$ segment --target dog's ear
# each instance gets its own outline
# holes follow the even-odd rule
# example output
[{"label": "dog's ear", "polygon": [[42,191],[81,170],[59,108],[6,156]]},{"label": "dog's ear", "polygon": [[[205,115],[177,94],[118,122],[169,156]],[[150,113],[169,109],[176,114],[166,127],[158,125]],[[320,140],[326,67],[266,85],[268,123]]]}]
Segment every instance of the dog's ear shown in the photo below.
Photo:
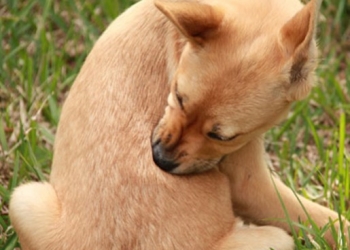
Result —
[{"label": "dog's ear", "polygon": [[181,33],[189,39],[189,41],[195,44],[202,44],[210,35],[214,30],[218,28],[223,18],[223,12],[216,7],[196,2],[187,1],[183,1],[179,2],[168,0],[155,0],[155,6],[177,27]]},{"label": "dog's ear", "polygon": [[317,62],[317,50],[314,38],[315,38],[316,28],[320,5],[321,5],[321,0],[312,0],[283,26],[280,32],[281,39],[280,39],[284,52],[288,58],[291,58],[292,62],[290,70],[290,81],[291,85],[289,90],[288,97],[289,101],[299,100],[305,98],[311,90],[314,72]]}]

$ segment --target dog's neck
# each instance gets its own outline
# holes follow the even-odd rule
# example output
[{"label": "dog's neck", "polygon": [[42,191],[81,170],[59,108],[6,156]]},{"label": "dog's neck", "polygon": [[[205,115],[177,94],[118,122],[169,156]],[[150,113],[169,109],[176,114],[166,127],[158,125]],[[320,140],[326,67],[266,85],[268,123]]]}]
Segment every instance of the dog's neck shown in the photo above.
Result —
[{"label": "dog's neck", "polygon": [[219,170],[228,177],[230,181],[231,191],[231,195],[235,208],[235,212],[240,216],[244,216],[244,214],[240,212],[245,211],[246,207],[245,196],[247,195],[246,190],[253,185],[253,186],[262,181],[257,178],[259,176],[268,176],[270,171],[267,165],[267,162],[263,136],[261,136],[252,140],[244,146],[238,150],[226,156],[223,161],[219,164]]},{"label": "dog's neck", "polygon": [[[234,172],[234,174],[230,174],[232,181],[235,185],[242,185],[242,180],[251,177],[257,169],[262,169],[268,171],[266,159],[266,154],[264,146],[264,141],[263,136],[254,139],[238,150],[226,156],[224,160],[220,163],[219,169],[224,173],[229,173]],[[261,165],[265,167],[261,168]]]}]

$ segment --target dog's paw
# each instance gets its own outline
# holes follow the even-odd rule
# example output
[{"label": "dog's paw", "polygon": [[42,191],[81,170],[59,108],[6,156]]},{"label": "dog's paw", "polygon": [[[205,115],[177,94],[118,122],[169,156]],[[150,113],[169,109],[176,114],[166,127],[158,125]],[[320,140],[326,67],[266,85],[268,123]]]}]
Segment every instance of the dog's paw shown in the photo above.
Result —
[{"label": "dog's paw", "polygon": [[218,249],[223,250],[253,250],[257,249],[262,250],[294,250],[294,242],[292,237],[288,235],[285,231],[279,228],[271,226],[252,226],[242,225],[242,223],[237,223],[237,224],[231,233],[222,242]]},{"label": "dog's paw", "polygon": [[279,228],[271,226],[250,226],[237,227],[237,231],[243,234],[242,239],[246,238],[246,243],[250,244],[248,249],[264,249],[268,250],[272,249],[277,250],[294,250],[294,243],[293,238],[289,235],[283,230]]}]

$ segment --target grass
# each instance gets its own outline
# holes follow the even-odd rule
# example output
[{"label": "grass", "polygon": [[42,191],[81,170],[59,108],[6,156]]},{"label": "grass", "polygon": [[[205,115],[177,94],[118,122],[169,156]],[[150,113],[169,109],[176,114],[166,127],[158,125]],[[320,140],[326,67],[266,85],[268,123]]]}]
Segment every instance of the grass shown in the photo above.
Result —
[{"label": "grass", "polygon": [[[2,43],[0,47],[0,204],[1,208],[0,225],[0,249],[13,249],[19,247],[17,236],[12,230],[8,216],[8,204],[11,192],[18,184],[34,180],[47,180],[49,175],[55,131],[59,118],[61,106],[76,75],[95,41],[108,24],[124,9],[133,2],[129,0],[54,1],[50,0],[0,0],[0,39]],[[271,157],[272,163],[285,183],[298,193],[335,210],[350,220],[350,64],[346,62],[346,58],[350,58],[350,3],[345,0],[324,0],[322,10],[324,17],[319,29],[320,65],[317,72],[319,79],[308,99],[295,104],[288,120],[267,134],[267,147]],[[322,236],[324,229],[319,229],[309,225],[300,225],[301,229],[299,233],[294,235],[298,249],[329,249]],[[316,236],[313,240],[309,236],[310,231],[314,231]],[[340,243],[337,249],[347,249]]]}]

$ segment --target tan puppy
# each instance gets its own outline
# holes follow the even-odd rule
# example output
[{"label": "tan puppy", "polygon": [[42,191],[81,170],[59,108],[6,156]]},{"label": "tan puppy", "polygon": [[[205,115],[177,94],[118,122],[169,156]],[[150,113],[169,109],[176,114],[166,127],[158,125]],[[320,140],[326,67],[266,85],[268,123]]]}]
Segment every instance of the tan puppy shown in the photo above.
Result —
[{"label": "tan puppy", "polygon": [[[204,72],[216,79],[206,91],[223,91],[219,84],[226,82],[228,88],[234,86],[228,80],[240,73],[239,66],[248,62],[252,57],[244,50],[233,53],[234,46],[242,47],[243,42],[258,56],[262,50],[271,50],[264,36],[260,37],[272,21],[276,26],[275,30],[270,30],[269,36],[283,34],[280,41],[291,45],[305,25],[299,25],[295,32],[282,26],[289,20],[300,20],[299,16],[310,15],[307,33],[313,30],[315,7],[311,4],[293,19],[293,15],[301,8],[299,3],[280,6],[277,0],[266,1],[266,7],[246,2],[239,4],[234,1],[224,0],[199,3],[186,3],[156,2],[165,15],[155,8],[152,1],[144,0],[132,7],[112,23],[93,48],[73,86],[63,108],[57,135],[50,183],[29,183],[16,189],[10,202],[10,216],[24,250],[59,249],[267,249],[293,249],[292,239],[280,229],[268,226],[258,227],[243,227],[235,218],[232,212],[231,192],[228,178],[217,170],[212,169],[202,174],[187,176],[174,176],[159,170],[153,162],[150,136],[155,123],[162,113],[169,90],[166,86],[174,77],[179,80],[179,71],[184,70],[187,81],[193,67],[184,68],[184,59],[197,63],[210,51],[215,54],[202,61],[199,69],[194,69],[193,76],[187,87],[198,86],[199,72]],[[199,100],[204,93],[201,87],[179,97],[185,110],[190,100]],[[255,13],[266,18],[266,25],[257,30],[254,23]],[[243,135],[242,145],[230,148],[227,153],[240,149],[237,153],[247,147],[248,135]],[[209,98],[222,104],[212,106],[222,112],[223,95],[219,94]],[[263,58],[270,66],[272,58],[279,65],[283,65],[282,60],[285,56],[275,58],[273,52],[269,58]],[[255,61],[251,61],[251,71],[248,78],[264,69],[256,66]],[[266,121],[267,114],[259,116],[261,111],[250,122]],[[261,130],[251,135],[252,140],[271,125],[261,124]],[[290,99],[301,95],[295,86],[296,91],[287,91]],[[249,81],[246,89],[243,84],[240,93],[247,94],[252,83]],[[286,95],[279,87],[273,96]],[[250,7],[253,14],[246,18],[245,13]],[[240,164],[236,158],[226,164]],[[241,199],[243,205],[255,201]],[[251,96],[251,103],[258,101],[257,96]],[[171,94],[168,102],[176,106]],[[246,59],[239,57],[240,53],[247,54]],[[226,97],[227,102],[239,96]],[[250,36],[237,36],[242,32],[247,35],[249,30]],[[278,72],[275,68],[270,71],[271,75]],[[209,42],[222,41],[212,46]],[[250,170],[250,157],[246,163]],[[276,110],[276,116],[280,116],[280,110]],[[207,157],[213,157],[210,149]],[[177,93],[172,83],[173,94]],[[258,212],[266,209],[257,207]],[[242,60],[239,64],[234,58]],[[264,10],[269,9],[269,16]],[[238,185],[245,180],[238,180]],[[283,79],[289,77],[287,72]],[[211,164],[217,163],[217,158]],[[305,78],[301,76],[297,81]]]},{"label": "tan puppy", "polygon": [[[261,134],[285,118],[292,102],[306,97],[312,87],[314,72],[317,63],[316,46],[314,36],[318,10],[321,1],[312,1],[300,11],[301,5],[296,1],[247,1],[237,1],[206,8],[195,7],[195,4],[182,3],[186,8],[176,3],[158,4],[159,7],[187,38],[189,42],[184,47],[176,72],[172,80],[171,89],[164,115],[155,129],[152,138],[153,158],[157,165],[164,170],[176,174],[182,174],[202,172],[215,167],[219,162],[220,170],[229,177],[234,211],[248,220],[261,224],[270,224],[279,226],[290,232],[281,198],[292,221],[307,220],[306,210],[318,226],[325,226],[331,218],[338,228],[338,215],[328,209],[296,195],[277,179],[271,176],[264,160],[265,151]],[[326,235],[327,241],[334,243],[330,231]],[[250,14],[254,8],[254,17]]]}]

